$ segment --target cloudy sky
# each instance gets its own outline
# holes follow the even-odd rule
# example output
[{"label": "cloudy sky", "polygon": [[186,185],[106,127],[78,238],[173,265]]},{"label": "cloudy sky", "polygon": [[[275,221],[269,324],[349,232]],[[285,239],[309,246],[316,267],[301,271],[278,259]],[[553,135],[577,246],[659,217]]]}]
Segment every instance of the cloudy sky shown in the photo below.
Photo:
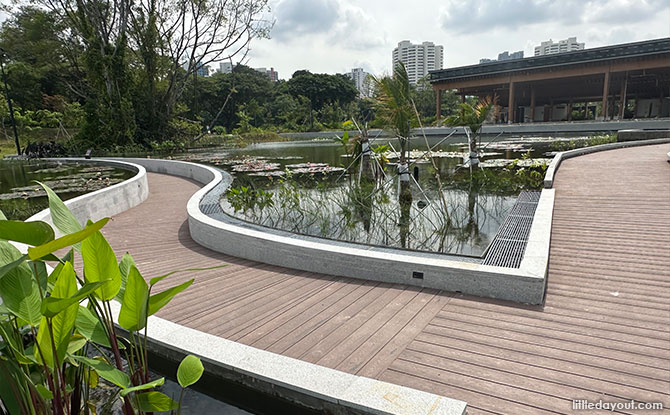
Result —
[{"label": "cloudy sky", "polygon": [[335,73],[348,71],[354,67],[361,67],[375,74],[388,73],[391,68],[391,52],[399,41],[406,39],[416,43],[430,41],[445,46],[444,68],[478,63],[481,57],[495,58],[499,52],[524,50],[526,56],[532,56],[534,46],[550,38],[557,40],[574,36],[588,48],[670,36],[670,0],[417,0],[271,0],[271,17],[275,22],[270,39],[254,40],[247,64],[253,67],[274,67],[283,79],[288,79],[295,70],[304,69],[320,73]]}]

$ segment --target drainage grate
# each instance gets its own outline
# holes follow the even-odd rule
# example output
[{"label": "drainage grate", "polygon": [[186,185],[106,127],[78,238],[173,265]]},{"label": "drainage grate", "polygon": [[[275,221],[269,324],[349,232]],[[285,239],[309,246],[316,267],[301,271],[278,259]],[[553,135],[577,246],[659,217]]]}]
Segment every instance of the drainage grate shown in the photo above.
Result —
[{"label": "drainage grate", "polygon": [[482,264],[513,268],[518,268],[521,263],[532,223],[537,204],[539,202],[540,192],[536,192],[522,191],[516,202],[505,221],[504,221],[490,246]]},{"label": "drainage grate", "polygon": [[200,209],[205,215],[209,215],[223,211],[218,203],[209,203],[207,204],[202,204],[200,205]]}]

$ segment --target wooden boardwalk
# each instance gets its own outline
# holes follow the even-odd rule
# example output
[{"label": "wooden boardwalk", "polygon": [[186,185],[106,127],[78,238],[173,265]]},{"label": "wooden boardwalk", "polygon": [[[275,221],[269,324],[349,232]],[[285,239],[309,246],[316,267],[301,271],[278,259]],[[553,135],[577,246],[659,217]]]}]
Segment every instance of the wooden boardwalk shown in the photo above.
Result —
[{"label": "wooden boardwalk", "polygon": [[[380,379],[469,402],[469,414],[572,414],[572,399],[661,402],[670,409],[670,165],[664,161],[670,144],[606,151],[564,161],[558,172],[546,303],[544,307],[531,307],[451,293],[295,271],[218,254],[196,244],[189,236],[184,206],[199,185],[183,179],[150,173],[151,195],[145,203],[113,218],[104,231],[118,255],[130,250],[145,277],[152,277],[175,269],[228,264],[224,269],[177,274],[163,283],[171,285],[195,276],[197,282],[158,314],[165,319],[252,346],[351,373]],[[620,411],[624,413],[670,413],[669,409],[660,412]]]}]

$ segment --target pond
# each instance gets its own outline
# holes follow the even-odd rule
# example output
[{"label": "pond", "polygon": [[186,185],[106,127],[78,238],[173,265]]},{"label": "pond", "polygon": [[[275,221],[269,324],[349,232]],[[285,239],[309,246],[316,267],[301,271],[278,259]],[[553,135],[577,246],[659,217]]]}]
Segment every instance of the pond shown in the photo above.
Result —
[{"label": "pond", "polygon": [[121,182],[135,175],[132,171],[104,166],[81,163],[67,163],[37,160],[0,160],[0,209],[9,219],[18,220],[24,220],[49,206],[45,192],[36,181],[46,184],[54,190],[61,198],[65,200]]},{"label": "pond", "polygon": [[[301,234],[363,244],[479,257],[484,254],[522,190],[537,190],[542,187],[544,172],[555,151],[586,144],[589,137],[569,138],[543,137],[501,137],[481,145],[480,166],[471,172],[464,164],[468,144],[452,139],[440,142],[444,137],[428,137],[428,145],[432,147],[433,162],[426,155],[427,145],[422,137],[411,140],[410,148],[411,198],[399,199],[397,141],[386,139],[372,140],[371,147],[376,150],[369,163],[377,169],[366,181],[361,182],[362,163],[353,150],[329,139],[306,141],[257,144],[243,149],[211,149],[183,154],[179,158],[212,165],[230,172],[234,177],[231,189],[220,197],[221,209],[234,217],[260,225]],[[443,187],[438,186],[436,172]]]}]

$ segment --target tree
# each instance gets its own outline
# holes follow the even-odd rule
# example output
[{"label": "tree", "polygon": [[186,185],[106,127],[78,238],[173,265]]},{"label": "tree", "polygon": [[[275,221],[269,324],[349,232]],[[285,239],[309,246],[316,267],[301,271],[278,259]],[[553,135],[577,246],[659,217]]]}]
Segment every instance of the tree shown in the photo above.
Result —
[{"label": "tree", "polygon": [[195,90],[197,68],[217,60],[231,59],[238,54],[244,56],[253,38],[266,36],[272,24],[261,18],[267,9],[267,1],[225,0],[194,1],[189,0],[36,0],[67,24],[72,44],[80,46],[69,49],[70,66],[81,69],[85,83],[80,92],[87,114],[80,136],[85,142],[99,137],[103,140],[98,146],[111,147],[138,141],[142,143],[169,138],[171,121],[191,79]]}]

